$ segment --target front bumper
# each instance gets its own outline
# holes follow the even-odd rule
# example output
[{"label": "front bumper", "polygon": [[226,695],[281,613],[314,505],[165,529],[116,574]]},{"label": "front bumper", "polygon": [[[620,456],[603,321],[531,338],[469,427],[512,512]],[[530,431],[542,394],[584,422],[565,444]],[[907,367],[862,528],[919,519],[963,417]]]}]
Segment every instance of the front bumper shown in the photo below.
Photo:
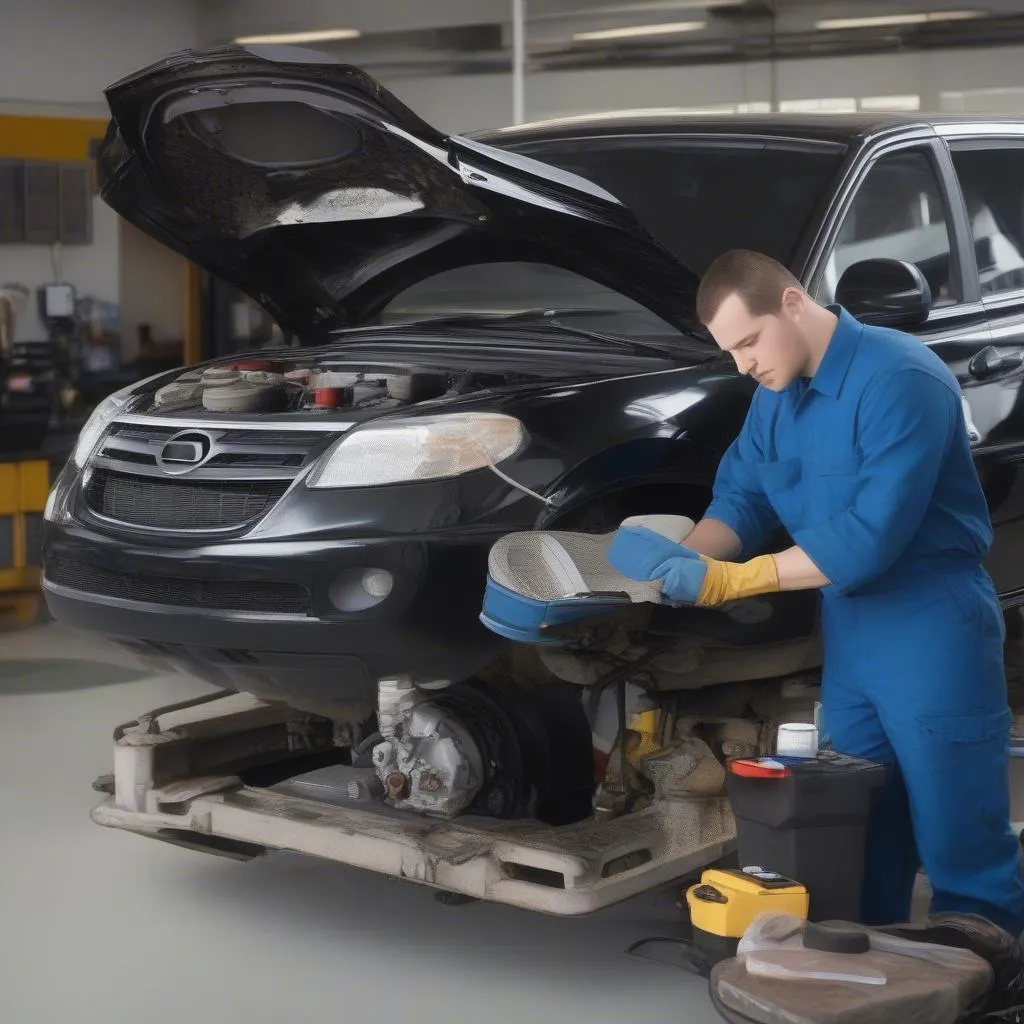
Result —
[{"label": "front bumper", "polygon": [[[376,538],[367,540],[231,541],[196,547],[159,547],[107,536],[76,523],[49,524],[45,538],[43,589],[51,615],[62,623],[107,635],[145,656],[165,661],[218,685],[282,699],[375,699],[378,677],[408,673],[418,678],[461,679],[472,675],[496,656],[502,644],[477,621],[486,580],[487,554],[501,531]],[[264,595],[277,586],[308,593],[308,606],[283,612],[202,605],[202,594],[230,580],[234,605],[244,604],[247,590]],[[337,608],[338,580],[350,591],[366,569],[384,569],[394,577],[391,594],[372,607],[348,612]],[[169,580],[177,589],[176,604],[159,598]],[[198,594],[197,602],[184,603],[181,595]]]}]

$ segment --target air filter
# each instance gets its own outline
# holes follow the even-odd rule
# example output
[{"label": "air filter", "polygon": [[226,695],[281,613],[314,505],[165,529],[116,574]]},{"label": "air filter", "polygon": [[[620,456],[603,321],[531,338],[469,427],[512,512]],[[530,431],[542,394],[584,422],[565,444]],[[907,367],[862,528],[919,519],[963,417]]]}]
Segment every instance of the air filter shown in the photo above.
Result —
[{"label": "air filter", "polygon": [[661,603],[661,580],[648,581],[633,579],[617,571],[610,560],[617,561],[615,549],[626,538],[632,540],[638,530],[653,536],[663,558],[673,545],[679,545],[694,527],[693,520],[679,516],[646,516],[627,519],[616,532],[600,535],[565,532],[538,531],[508,534],[491,548],[481,621],[489,630],[509,639],[532,644],[566,644],[558,628],[643,602]]}]

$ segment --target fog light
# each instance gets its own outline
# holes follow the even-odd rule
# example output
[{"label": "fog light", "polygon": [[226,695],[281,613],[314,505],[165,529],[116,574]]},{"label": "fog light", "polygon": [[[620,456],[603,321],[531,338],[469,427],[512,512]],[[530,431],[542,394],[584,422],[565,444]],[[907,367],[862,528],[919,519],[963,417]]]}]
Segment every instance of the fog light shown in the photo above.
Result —
[{"label": "fog light", "polygon": [[335,608],[343,612],[358,612],[367,610],[382,602],[391,594],[394,584],[394,577],[388,570],[375,569],[351,569],[342,571],[330,587],[328,593],[329,599]]},{"label": "fog light", "polygon": [[381,600],[387,597],[391,593],[394,581],[391,573],[386,570],[378,569],[369,569],[364,572],[362,578],[362,585],[368,595]]}]

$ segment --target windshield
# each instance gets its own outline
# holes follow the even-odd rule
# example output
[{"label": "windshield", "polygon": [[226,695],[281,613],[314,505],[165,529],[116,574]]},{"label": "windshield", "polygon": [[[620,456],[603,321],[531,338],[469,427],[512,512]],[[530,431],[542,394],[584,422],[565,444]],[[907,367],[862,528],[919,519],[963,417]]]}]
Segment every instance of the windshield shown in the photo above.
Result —
[{"label": "windshield", "polygon": [[377,322],[391,324],[442,316],[479,315],[515,315],[537,310],[538,318],[549,311],[548,321],[590,331],[641,335],[648,338],[679,336],[676,328],[626,296],[577,274],[547,264],[526,262],[489,262],[447,270],[420,281],[403,292],[385,307]]},{"label": "windshield", "polygon": [[515,147],[517,151],[587,178],[606,189],[627,205],[648,232],[696,274],[702,275],[716,255],[737,247],[763,252],[790,266],[800,242],[843,159],[845,148],[841,144],[715,136],[654,136],[624,136],[535,142]]},{"label": "windshield", "polygon": [[[688,268],[701,275],[716,255],[733,247],[763,251],[788,266],[846,152],[842,145],[797,141],[653,135],[627,136],[536,141],[508,148],[584,177],[605,188],[628,206],[646,230]],[[384,310],[376,322],[394,323],[441,315],[520,313],[530,310],[563,310],[565,324],[590,330],[652,338],[678,336],[677,330],[637,303],[607,287],[548,264],[525,262],[494,262],[461,267],[426,278],[397,296]]]}]

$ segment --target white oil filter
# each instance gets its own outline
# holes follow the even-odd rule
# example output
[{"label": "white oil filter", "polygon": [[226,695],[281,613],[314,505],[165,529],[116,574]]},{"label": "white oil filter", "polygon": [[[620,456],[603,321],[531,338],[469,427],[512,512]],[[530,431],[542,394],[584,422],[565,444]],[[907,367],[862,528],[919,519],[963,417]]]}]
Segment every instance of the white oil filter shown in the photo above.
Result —
[{"label": "white oil filter", "polygon": [[777,735],[776,748],[776,755],[781,756],[814,758],[818,753],[818,732],[815,725],[807,723],[786,723],[779,726]]}]

